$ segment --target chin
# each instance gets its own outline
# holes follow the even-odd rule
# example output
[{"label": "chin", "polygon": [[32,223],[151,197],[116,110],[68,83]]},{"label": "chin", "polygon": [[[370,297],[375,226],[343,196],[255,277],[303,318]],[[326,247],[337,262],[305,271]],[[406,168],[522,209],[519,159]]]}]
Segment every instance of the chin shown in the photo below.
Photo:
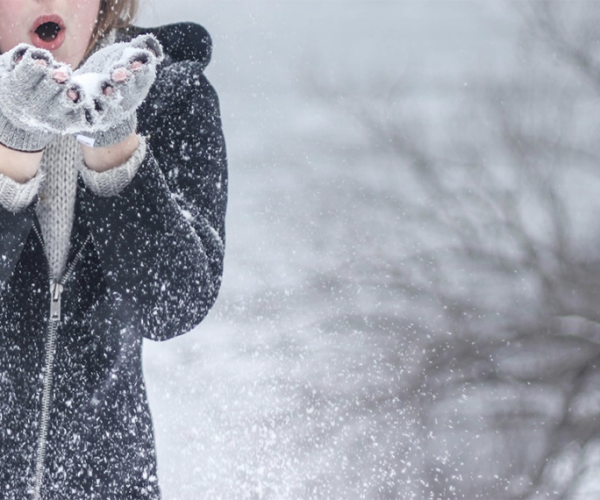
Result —
[{"label": "chin", "polygon": [[75,56],[71,54],[64,54],[60,52],[51,52],[55,60],[61,63],[70,65],[74,70],[78,66],[81,60]]}]

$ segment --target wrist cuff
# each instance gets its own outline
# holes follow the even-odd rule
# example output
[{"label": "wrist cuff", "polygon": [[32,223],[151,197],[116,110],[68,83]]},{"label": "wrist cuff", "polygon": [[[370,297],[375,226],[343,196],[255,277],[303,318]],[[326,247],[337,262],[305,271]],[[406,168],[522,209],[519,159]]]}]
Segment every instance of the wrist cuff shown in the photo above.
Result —
[{"label": "wrist cuff", "polygon": [[[76,135],[92,138],[93,142],[93,147],[97,148],[110,146],[121,142],[129,136],[133,132],[136,130],[137,122],[137,118],[135,112],[122,122],[111,128],[105,131],[100,131],[92,133],[88,133],[84,132]],[[82,139],[77,138],[82,142]]]},{"label": "wrist cuff", "polygon": [[19,212],[29,206],[34,200],[38,193],[40,184],[43,178],[43,173],[39,170],[35,177],[25,183],[19,183],[6,175],[0,174],[0,204],[6,209],[14,213]]},{"label": "wrist cuff", "polygon": [[15,126],[0,113],[0,142],[7,147],[18,151],[27,152],[34,152],[43,150],[56,134],[44,131],[28,132]]},{"label": "wrist cuff", "polygon": [[96,195],[105,197],[114,196],[118,194],[129,184],[136,174],[146,155],[146,141],[144,137],[138,135],[139,145],[130,158],[124,164],[100,173],[90,169],[82,162],[78,165],[78,169],[86,186]]}]

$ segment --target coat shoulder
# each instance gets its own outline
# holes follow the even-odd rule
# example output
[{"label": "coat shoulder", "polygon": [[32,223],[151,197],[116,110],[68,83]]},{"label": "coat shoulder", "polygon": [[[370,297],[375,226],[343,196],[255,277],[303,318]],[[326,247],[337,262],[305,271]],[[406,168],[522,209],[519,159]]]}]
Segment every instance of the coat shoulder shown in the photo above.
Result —
[{"label": "coat shoulder", "polygon": [[144,28],[135,26],[131,26],[123,30],[118,36],[118,40],[126,40],[142,34],[150,33],[156,36],[162,45],[165,52],[173,62],[192,61],[199,63],[202,69],[206,67],[210,61],[212,54],[212,40],[209,34],[205,28],[199,24],[188,22],[182,22],[156,27]]}]

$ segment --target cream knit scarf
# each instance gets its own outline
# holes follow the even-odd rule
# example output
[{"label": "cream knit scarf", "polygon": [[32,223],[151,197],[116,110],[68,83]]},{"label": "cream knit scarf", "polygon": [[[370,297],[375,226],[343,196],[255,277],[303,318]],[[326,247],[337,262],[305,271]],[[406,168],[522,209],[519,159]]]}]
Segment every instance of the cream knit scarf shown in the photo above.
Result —
[{"label": "cream knit scarf", "polygon": [[74,137],[64,136],[50,143],[44,152],[41,168],[44,174],[44,178],[42,182],[38,193],[39,199],[36,210],[42,231],[46,252],[52,275],[56,280],[62,277],[69,249],[70,234],[73,223],[77,183],[77,175],[76,164],[83,162],[81,149]]}]

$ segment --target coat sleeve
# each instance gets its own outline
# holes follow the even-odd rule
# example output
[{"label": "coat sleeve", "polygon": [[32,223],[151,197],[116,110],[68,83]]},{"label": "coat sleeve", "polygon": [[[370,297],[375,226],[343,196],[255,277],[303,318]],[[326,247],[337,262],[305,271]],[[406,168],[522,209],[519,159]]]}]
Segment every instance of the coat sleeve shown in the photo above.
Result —
[{"label": "coat sleeve", "polygon": [[87,224],[109,288],[116,300],[123,301],[141,322],[143,335],[154,340],[164,340],[191,330],[204,318],[216,299],[222,279],[225,236],[225,217],[227,198],[227,176],[226,153],[217,95],[203,74],[201,65],[190,61],[172,64],[160,72],[151,92],[138,113],[138,131],[147,137],[147,152],[133,180],[116,196],[104,197],[96,195],[80,183],[80,205]]}]

